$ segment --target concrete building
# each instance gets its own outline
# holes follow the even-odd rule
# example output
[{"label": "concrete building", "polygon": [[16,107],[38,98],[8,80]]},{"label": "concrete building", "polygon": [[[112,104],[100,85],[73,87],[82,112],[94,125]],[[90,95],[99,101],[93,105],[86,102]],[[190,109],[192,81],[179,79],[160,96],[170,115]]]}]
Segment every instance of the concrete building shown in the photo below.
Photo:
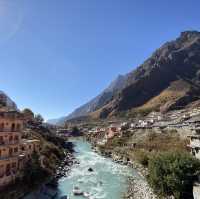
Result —
[{"label": "concrete building", "polygon": [[[20,174],[21,169],[23,168],[25,163],[28,159],[28,155],[30,155],[34,150],[38,151],[39,150],[38,145],[39,145],[39,141],[34,140],[34,141],[29,140],[29,141],[22,140],[22,136],[23,126],[24,124],[23,117],[20,112],[16,111],[2,110],[0,112],[0,187],[6,186],[7,185],[15,181],[15,180]],[[24,148],[25,150],[22,149]]]}]

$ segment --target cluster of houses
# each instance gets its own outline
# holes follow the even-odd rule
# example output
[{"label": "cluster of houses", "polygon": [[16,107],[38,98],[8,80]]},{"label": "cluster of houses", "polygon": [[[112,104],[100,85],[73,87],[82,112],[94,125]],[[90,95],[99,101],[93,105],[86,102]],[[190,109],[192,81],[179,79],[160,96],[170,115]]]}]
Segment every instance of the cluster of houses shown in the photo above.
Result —
[{"label": "cluster of houses", "polygon": [[115,136],[120,137],[122,136],[123,132],[123,128],[125,128],[127,126],[128,129],[128,123],[126,122],[118,124],[117,123],[111,124],[107,127],[97,128],[99,127],[95,128],[94,128],[90,130],[89,129],[89,134],[99,135],[97,136],[100,137],[100,135],[102,139],[98,143],[99,145],[104,144],[110,139],[114,138]]},{"label": "cluster of houses", "polygon": [[40,141],[38,140],[32,140],[22,139],[22,137],[24,126],[24,119],[22,115],[19,111],[15,110],[11,110],[5,107],[0,109],[0,188],[1,188],[12,183],[16,180],[16,178],[21,176],[22,175],[22,171],[27,161],[30,159],[33,152],[39,152],[40,150]]},{"label": "cluster of houses", "polygon": [[104,144],[110,139],[111,139],[116,136],[121,137],[124,131],[124,129],[131,131],[140,128],[150,129],[155,128],[172,128],[177,129],[181,127],[187,127],[190,133],[187,136],[190,143],[188,147],[193,155],[199,159],[200,159],[200,108],[196,108],[189,111],[187,110],[170,111],[169,113],[163,114],[159,112],[152,112],[148,115],[142,119],[134,120],[136,121],[120,122],[111,122],[108,127],[96,127],[92,129],[88,130],[90,134],[102,135],[101,140],[99,144]]}]

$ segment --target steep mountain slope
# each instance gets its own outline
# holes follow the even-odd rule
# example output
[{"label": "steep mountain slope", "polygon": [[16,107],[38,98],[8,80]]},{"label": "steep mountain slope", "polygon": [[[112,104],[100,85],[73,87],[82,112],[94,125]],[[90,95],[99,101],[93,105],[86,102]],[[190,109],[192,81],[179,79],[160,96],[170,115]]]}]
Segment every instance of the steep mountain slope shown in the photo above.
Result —
[{"label": "steep mountain slope", "polygon": [[77,109],[71,114],[68,117],[62,118],[62,122],[69,119],[88,115],[94,118],[103,118],[117,115],[121,112],[136,112],[134,111],[148,112],[155,110],[165,112],[174,109],[179,109],[200,98],[200,32],[196,31],[186,31],[181,33],[181,34],[176,40],[166,43],[154,52],[151,57],[147,60],[135,70],[124,76],[120,76],[101,94],[86,104]]},{"label": "steep mountain slope", "polygon": [[127,78],[127,76],[125,75],[119,75],[103,92],[93,99],[87,103],[78,108],[66,117],[64,117],[57,119],[48,120],[47,122],[53,124],[63,124],[65,120],[69,120],[75,118],[85,116],[99,109],[108,103],[113,97],[115,95],[124,88]]},{"label": "steep mountain slope", "polygon": [[162,111],[168,111],[168,110],[182,107],[195,100],[199,99],[200,93],[200,32],[194,31],[188,31],[181,33],[180,37],[174,41],[168,42],[153,53],[153,55],[134,71],[128,74],[125,88],[117,95],[104,107],[97,111],[96,117],[105,117],[115,115],[122,111],[126,111],[134,108],[143,107],[148,104],[153,104],[152,108],[158,108]]}]

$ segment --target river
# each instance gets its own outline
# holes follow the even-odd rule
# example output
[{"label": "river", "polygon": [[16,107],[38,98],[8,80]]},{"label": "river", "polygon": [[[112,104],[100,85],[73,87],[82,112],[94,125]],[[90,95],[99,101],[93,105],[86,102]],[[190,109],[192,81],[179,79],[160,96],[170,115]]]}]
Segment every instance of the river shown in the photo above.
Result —
[{"label": "river", "polygon": [[[121,165],[114,162],[110,158],[105,158],[93,151],[89,143],[82,139],[73,139],[72,141],[75,145],[75,155],[76,159],[81,163],[79,164],[75,164],[72,168],[70,174],[66,177],[60,179],[58,187],[59,191],[57,199],[60,199],[61,196],[66,195],[71,199],[84,199],[84,196],[73,196],[72,191],[74,186],[78,186],[82,191],[90,193],[92,199],[123,199],[123,193],[126,192],[127,186],[127,180],[130,176],[136,178],[134,179],[140,178],[136,171],[126,166]],[[94,172],[89,172],[87,168],[92,168]]]}]

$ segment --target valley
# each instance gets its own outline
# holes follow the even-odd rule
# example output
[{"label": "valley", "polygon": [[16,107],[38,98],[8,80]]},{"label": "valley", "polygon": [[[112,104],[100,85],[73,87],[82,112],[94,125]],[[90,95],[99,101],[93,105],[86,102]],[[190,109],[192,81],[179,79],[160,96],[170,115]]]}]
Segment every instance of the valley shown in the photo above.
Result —
[{"label": "valley", "polygon": [[121,0],[45,0],[41,1],[31,0],[0,0],[0,129],[0,199],[200,199],[200,30],[199,13],[200,1],[187,1],[175,0],[171,1]]},{"label": "valley", "polygon": [[[159,48],[142,64],[132,71],[124,75],[120,75],[105,89],[99,95],[75,110],[67,116],[45,122],[41,114],[36,114],[30,109],[19,110],[16,104],[4,92],[0,92],[1,138],[0,181],[2,190],[7,190],[0,194],[0,198],[5,199],[77,199],[87,198],[92,199],[155,199],[159,198],[166,199],[199,199],[200,185],[200,88],[200,32],[194,31],[185,31],[176,39],[166,43]],[[12,145],[16,134],[20,135],[14,144],[18,146],[13,151]],[[3,148],[9,152],[4,154]]]}]

